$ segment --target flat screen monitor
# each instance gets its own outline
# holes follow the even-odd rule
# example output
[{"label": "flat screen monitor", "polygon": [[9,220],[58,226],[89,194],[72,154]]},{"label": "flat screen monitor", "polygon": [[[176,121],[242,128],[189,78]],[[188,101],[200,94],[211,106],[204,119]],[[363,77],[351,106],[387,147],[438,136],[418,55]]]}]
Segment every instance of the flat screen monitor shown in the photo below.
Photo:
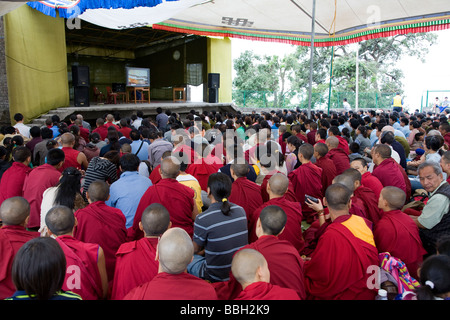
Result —
[{"label": "flat screen monitor", "polygon": [[150,85],[150,69],[146,68],[145,68],[126,67],[126,77],[127,81],[126,85],[129,86],[136,87],[140,86],[145,87],[149,87]]}]

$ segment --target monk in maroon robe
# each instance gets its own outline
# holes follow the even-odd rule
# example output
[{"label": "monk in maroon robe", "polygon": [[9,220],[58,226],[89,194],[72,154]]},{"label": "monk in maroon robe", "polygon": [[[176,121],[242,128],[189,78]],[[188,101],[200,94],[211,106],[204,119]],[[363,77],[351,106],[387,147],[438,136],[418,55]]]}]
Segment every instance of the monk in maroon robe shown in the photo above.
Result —
[{"label": "monk in maroon robe", "polygon": [[405,195],[403,191],[396,187],[389,186],[382,189],[379,201],[379,206],[383,211],[382,217],[375,226],[373,231],[376,244],[379,252],[389,252],[392,256],[401,260],[405,263],[411,276],[418,280],[418,270],[423,260],[423,256],[427,253],[423,247],[418,228],[414,221],[405,213],[401,211],[405,201]]},{"label": "monk in maroon robe", "polygon": [[[267,191],[267,187],[269,179],[275,174],[282,173],[276,170],[270,172],[266,175],[265,175],[263,180],[261,184],[261,193],[263,201],[264,202],[266,202],[270,200],[269,195]],[[290,180],[289,183],[288,189],[285,194],[285,198],[289,201],[293,202],[297,202],[297,200],[295,192],[293,188],[293,184]]]},{"label": "monk in maroon robe", "polygon": [[154,203],[144,210],[139,227],[144,233],[144,238],[122,244],[116,254],[117,259],[111,296],[111,300],[121,300],[134,288],[152,280],[158,273],[158,263],[155,258],[158,241],[159,237],[170,227],[170,215],[166,208],[160,204]]},{"label": "monk in maroon robe", "polygon": [[[302,227],[301,223],[303,218],[301,206],[298,202],[292,202],[285,197],[288,189],[289,180],[283,173],[279,173],[272,176],[269,180],[267,191],[269,195],[269,200],[255,210],[252,216],[258,219],[262,210],[269,206],[276,206],[281,208],[287,216],[286,224],[282,233],[278,235],[278,239],[288,241],[296,248],[298,252],[302,251],[305,245],[302,235]],[[256,234],[256,224],[254,224],[254,228],[249,230],[250,238],[249,243],[256,241],[258,238]]]},{"label": "monk in maroon robe", "polygon": [[213,173],[217,173],[218,171],[223,165],[222,161],[217,157],[210,155],[204,157],[198,157],[194,162],[189,165],[186,171],[187,174],[190,174],[195,177],[198,181],[202,190],[206,192],[207,190],[207,185],[209,176]]},{"label": "monk in maroon robe", "polygon": [[28,175],[25,180],[23,188],[23,197],[30,203],[30,215],[27,228],[36,230],[40,227],[41,219],[40,215],[41,213],[41,205],[44,191],[48,188],[56,186],[59,182],[61,175],[60,169],[64,163],[65,156],[63,151],[57,147],[48,151],[47,156],[47,163],[34,168]]},{"label": "monk in maroon robe", "polygon": [[49,236],[54,237],[61,247],[66,257],[66,274],[62,289],[65,291],[71,291],[81,296],[83,300],[97,300],[106,298],[108,291],[108,281],[107,277],[104,252],[101,247],[95,243],[85,243],[73,237],[73,229],[75,225],[75,218],[72,210],[67,207],[61,206],[57,206],[49,210],[46,215],[45,220]]},{"label": "monk in maroon robe", "polygon": [[359,199],[359,202],[366,213],[366,218],[374,224],[375,224],[380,220],[382,212],[378,206],[378,199],[373,191],[370,189],[361,185],[361,174],[357,169],[350,168],[345,171],[342,175],[348,175],[353,183],[353,193],[352,202],[354,201],[353,199]]},{"label": "monk in maroon robe", "polygon": [[322,192],[324,195],[328,186],[332,184],[333,179],[337,176],[337,172],[336,167],[334,163],[327,154],[329,149],[325,143],[318,143],[314,145],[314,156],[316,159],[315,165],[322,169]]},{"label": "monk in maroon robe", "polygon": [[378,253],[371,230],[364,218],[349,214],[351,191],[341,183],[335,183],[328,188],[325,197],[324,205],[328,207],[332,222],[327,226],[309,260],[305,262],[305,282],[308,299],[335,300],[374,300],[376,293],[375,284],[372,288],[368,286],[370,273],[368,273],[369,267],[378,265]]},{"label": "monk in maroon robe", "polygon": [[336,169],[336,174],[338,175],[345,171],[346,169],[350,168],[350,161],[347,153],[341,148],[339,148],[339,141],[337,137],[335,136],[331,136],[326,139],[326,144],[328,148],[328,157],[334,162]]},{"label": "monk in maroon robe", "polygon": [[404,191],[408,200],[411,192],[407,190],[407,184],[403,174],[402,169],[404,171],[399,165],[391,156],[392,152],[390,147],[388,145],[378,144],[373,148],[372,153],[372,158],[375,165],[372,174],[374,176],[380,181],[383,187],[390,186],[394,186],[399,188]]},{"label": "monk in maroon robe", "polygon": [[120,209],[107,206],[105,202],[109,197],[109,188],[108,183],[98,180],[91,183],[86,194],[89,204],[88,206],[75,212],[75,216],[78,222],[74,229],[73,237],[84,242],[98,244],[104,251],[108,281],[112,281],[113,279],[116,260],[115,254],[122,243],[126,242],[127,238],[126,219],[124,215]]},{"label": "monk in maroon robe", "polygon": [[0,204],[6,199],[13,197],[19,196],[23,196],[23,187],[25,179],[32,169],[29,165],[31,161],[31,154],[30,150],[26,147],[17,147],[14,152],[14,161],[11,167],[8,168],[4,173],[1,178],[0,185]]},{"label": "monk in maroon robe", "polygon": [[234,256],[232,262],[231,271],[237,282],[241,285],[242,290],[234,300],[300,300],[300,299],[296,291],[290,288],[282,287],[271,283],[272,273],[269,265],[263,254],[253,249],[247,248],[238,251]]},{"label": "monk in maroon robe", "polygon": [[339,127],[335,126],[331,126],[328,130],[328,135],[329,137],[333,136],[337,138],[338,140],[338,148],[343,150],[347,155],[350,153],[348,141],[344,138],[341,135],[341,131],[340,133]]},{"label": "monk in maroon robe", "polygon": [[368,166],[366,160],[362,158],[357,158],[350,163],[351,168],[358,170],[361,174],[361,185],[372,190],[375,194],[377,200],[378,200],[382,189],[383,189],[383,186],[379,180],[368,171]]},{"label": "monk in maroon robe", "polygon": [[138,206],[134,219],[133,226],[128,229],[128,240],[136,240],[141,238],[145,235],[139,228],[139,223],[141,219],[143,211],[150,205],[154,203],[160,203],[169,211],[173,227],[182,227],[189,235],[193,236],[193,224],[198,213],[198,208],[194,201],[195,193],[192,189],[178,182],[176,179],[180,171],[180,162],[176,158],[171,156],[162,160],[160,170],[162,178],[158,183],[149,187],[142,197]]},{"label": "monk in maroon robe", "polygon": [[21,197],[13,197],[4,201],[0,208],[0,215],[2,219],[2,226],[0,230],[0,301],[13,295],[16,289],[12,281],[11,274],[12,265],[15,255],[22,245],[32,239],[41,236],[38,232],[27,231],[25,227],[29,217],[30,207],[27,201]]},{"label": "monk in maroon robe", "polygon": [[193,244],[190,236],[183,229],[174,227],[167,230],[162,236],[158,244],[157,258],[159,262],[158,273],[152,280],[131,290],[124,298],[124,300],[217,300],[217,295],[212,285],[206,281],[190,274],[186,272],[188,264],[192,261],[194,250]]},{"label": "monk in maroon robe", "polygon": [[299,147],[298,152],[298,158],[302,164],[288,175],[289,179],[292,183],[296,194],[297,200],[302,206],[302,210],[303,218],[309,223],[315,220],[314,213],[316,213],[305,204],[305,195],[320,199],[323,197],[322,190],[322,169],[310,162],[314,152],[314,149],[312,145],[306,143]]},{"label": "monk in maroon robe", "polygon": [[[254,227],[257,219],[254,215],[255,210],[263,204],[260,186],[253,182],[247,179],[246,175],[247,175],[249,169],[247,162],[240,164],[235,163],[231,165],[230,170],[232,176],[234,180],[232,186],[231,193],[228,200],[233,203],[242,207],[246,213],[248,225],[248,230],[252,230]],[[250,232],[249,234],[249,242],[250,240]]]}]

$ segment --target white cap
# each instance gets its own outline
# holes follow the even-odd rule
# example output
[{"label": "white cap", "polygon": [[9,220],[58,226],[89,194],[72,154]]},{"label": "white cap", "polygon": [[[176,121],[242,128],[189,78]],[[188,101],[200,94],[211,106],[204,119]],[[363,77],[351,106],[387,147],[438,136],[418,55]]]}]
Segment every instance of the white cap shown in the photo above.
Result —
[{"label": "white cap", "polygon": [[386,297],[387,295],[387,291],[383,289],[379,289],[378,291],[378,295],[381,296]]}]

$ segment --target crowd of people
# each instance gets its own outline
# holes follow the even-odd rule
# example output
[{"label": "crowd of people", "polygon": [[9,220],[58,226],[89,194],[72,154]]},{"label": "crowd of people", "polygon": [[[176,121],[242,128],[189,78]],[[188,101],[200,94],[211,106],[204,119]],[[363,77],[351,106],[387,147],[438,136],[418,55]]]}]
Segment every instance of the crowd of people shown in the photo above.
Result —
[{"label": "crowd of people", "polygon": [[450,298],[450,127],[447,111],[434,113],[379,110],[330,112],[294,110],[274,110],[270,112],[228,113],[190,111],[185,117],[157,107],[157,116],[149,117],[138,111],[130,117],[108,114],[92,123],[86,122],[81,114],[73,114],[65,121],[54,114],[42,127],[23,124],[23,115],[16,113],[14,126],[2,128],[0,138],[0,299],[151,300],[441,300]]}]

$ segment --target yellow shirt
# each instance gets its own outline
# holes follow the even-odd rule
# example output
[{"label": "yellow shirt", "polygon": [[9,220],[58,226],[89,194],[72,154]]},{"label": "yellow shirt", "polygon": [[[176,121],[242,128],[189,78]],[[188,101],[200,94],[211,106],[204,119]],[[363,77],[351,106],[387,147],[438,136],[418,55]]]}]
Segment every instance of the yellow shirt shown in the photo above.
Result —
[{"label": "yellow shirt", "polygon": [[202,211],[203,204],[201,194],[201,187],[197,179],[191,175],[189,174],[181,174],[177,177],[177,181],[193,190],[195,194],[194,199],[196,203],[198,210],[199,213],[203,212]]}]

